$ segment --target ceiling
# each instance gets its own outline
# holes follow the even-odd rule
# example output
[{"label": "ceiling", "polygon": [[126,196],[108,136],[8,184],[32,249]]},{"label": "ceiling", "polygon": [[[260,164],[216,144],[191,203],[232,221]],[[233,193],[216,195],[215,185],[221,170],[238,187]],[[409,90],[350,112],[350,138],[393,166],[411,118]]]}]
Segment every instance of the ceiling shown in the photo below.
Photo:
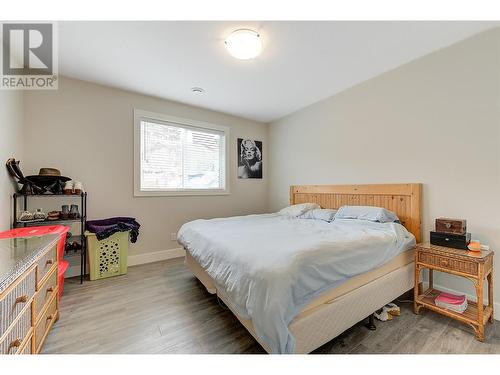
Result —
[{"label": "ceiling", "polygon": [[[491,22],[381,22],[351,21],[299,22],[185,22],[175,21],[97,22],[59,22],[59,72],[63,75],[197,106],[263,122],[270,122],[424,55],[497,25]],[[230,32],[241,27],[254,29],[261,34],[264,46],[262,54],[253,60],[242,61],[232,58],[225,49],[223,41]],[[191,87],[202,87],[206,93],[198,94],[191,92]]]}]

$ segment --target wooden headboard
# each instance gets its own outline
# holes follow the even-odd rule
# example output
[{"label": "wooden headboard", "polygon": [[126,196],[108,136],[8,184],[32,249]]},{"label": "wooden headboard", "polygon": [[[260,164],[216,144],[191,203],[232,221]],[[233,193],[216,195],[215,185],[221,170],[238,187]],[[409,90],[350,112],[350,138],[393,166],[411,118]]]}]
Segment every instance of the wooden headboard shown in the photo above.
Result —
[{"label": "wooden headboard", "polygon": [[392,211],[398,216],[402,223],[416,238],[417,243],[421,242],[422,235],[421,230],[421,203],[422,185],[419,183],[411,183],[407,184],[383,184],[361,185],[299,185],[290,187],[290,204],[296,204],[309,202],[318,204],[323,208],[327,208],[336,209],[344,205],[359,205],[383,207]]}]

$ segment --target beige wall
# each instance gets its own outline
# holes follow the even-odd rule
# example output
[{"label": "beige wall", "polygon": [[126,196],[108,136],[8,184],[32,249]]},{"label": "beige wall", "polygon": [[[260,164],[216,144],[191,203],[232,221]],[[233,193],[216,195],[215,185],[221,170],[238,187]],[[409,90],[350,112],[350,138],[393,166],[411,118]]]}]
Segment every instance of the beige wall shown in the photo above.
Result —
[{"label": "beige wall", "polygon": [[[420,182],[424,184],[423,218],[424,238],[428,239],[435,218],[441,216],[467,218],[469,231],[477,238],[496,249],[496,300],[500,301],[500,200],[500,31],[496,29],[479,35],[410,63],[297,112],[270,125],[270,162],[272,169],[270,184],[270,206],[274,211],[288,204],[288,187],[292,184],[331,184]],[[451,288],[462,289],[463,283],[454,280],[438,278],[438,282]]]},{"label": "beige wall", "polygon": [[[136,217],[142,226],[139,241],[131,247],[131,254],[149,253],[178,247],[177,241],[170,241],[170,233],[176,232],[183,223],[195,219],[265,212],[267,208],[268,174],[267,153],[267,136],[268,130],[266,125],[211,111],[63,77],[60,81],[58,91],[33,91],[25,93],[25,130],[28,135],[25,146],[26,169],[35,174],[41,166],[57,167],[66,175],[83,182],[88,194],[88,211],[90,219],[124,215]],[[230,127],[230,195],[225,196],[133,197],[133,108],[223,125]],[[237,137],[248,137],[263,141],[264,149],[264,180],[238,180],[236,174],[236,141]]]},{"label": "beige wall", "polygon": [[0,170],[0,231],[10,229],[10,224],[12,216],[12,194],[14,190],[13,180],[10,178],[4,165],[5,161],[12,156],[17,160],[22,159],[23,153],[23,129],[22,125],[23,111],[23,98],[22,91],[10,91],[0,90],[0,161],[1,165]]}]

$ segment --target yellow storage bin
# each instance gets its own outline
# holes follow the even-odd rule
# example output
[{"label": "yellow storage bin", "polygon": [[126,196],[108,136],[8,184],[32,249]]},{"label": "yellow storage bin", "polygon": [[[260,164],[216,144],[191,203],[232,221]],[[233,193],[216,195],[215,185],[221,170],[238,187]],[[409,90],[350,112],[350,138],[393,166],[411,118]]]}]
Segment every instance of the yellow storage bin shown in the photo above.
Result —
[{"label": "yellow storage bin", "polygon": [[87,241],[87,247],[89,256],[90,280],[95,280],[115,276],[122,275],[127,273],[127,264],[129,241],[129,232],[118,232],[105,239],[99,241],[94,233],[86,231],[85,234]]}]

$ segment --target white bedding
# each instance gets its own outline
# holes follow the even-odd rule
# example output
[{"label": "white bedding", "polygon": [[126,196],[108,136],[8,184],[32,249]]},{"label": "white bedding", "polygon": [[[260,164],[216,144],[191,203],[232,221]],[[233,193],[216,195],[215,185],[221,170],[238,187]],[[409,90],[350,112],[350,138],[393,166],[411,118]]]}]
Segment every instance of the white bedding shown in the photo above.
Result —
[{"label": "white bedding", "polygon": [[257,334],[271,349],[273,353],[293,353],[294,339],[288,329],[288,323],[315,297],[352,277],[378,267],[415,245],[415,237],[398,223],[379,223],[353,219],[335,220],[329,223],[321,220],[297,219],[275,214],[265,214],[206,220],[196,220],[183,225],[178,234],[178,240],[214,280],[217,288],[222,289],[231,301],[233,309],[243,316],[252,320]]}]

